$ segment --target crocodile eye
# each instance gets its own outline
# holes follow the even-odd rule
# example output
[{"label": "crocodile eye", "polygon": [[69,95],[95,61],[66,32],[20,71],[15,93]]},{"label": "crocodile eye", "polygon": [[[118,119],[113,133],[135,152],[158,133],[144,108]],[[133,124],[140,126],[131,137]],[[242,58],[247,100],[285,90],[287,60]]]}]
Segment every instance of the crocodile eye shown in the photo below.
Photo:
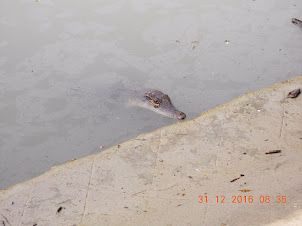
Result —
[{"label": "crocodile eye", "polygon": [[154,101],[153,104],[154,108],[158,108],[159,106],[159,102],[158,101]]}]

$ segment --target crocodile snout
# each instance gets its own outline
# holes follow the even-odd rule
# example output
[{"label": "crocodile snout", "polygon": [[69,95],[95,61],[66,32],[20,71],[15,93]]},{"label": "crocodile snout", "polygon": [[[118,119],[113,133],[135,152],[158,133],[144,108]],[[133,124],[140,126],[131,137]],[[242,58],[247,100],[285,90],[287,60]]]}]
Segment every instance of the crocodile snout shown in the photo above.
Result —
[{"label": "crocodile snout", "polygon": [[176,115],[176,118],[180,120],[184,120],[186,118],[186,114],[182,112],[180,112],[180,113]]}]

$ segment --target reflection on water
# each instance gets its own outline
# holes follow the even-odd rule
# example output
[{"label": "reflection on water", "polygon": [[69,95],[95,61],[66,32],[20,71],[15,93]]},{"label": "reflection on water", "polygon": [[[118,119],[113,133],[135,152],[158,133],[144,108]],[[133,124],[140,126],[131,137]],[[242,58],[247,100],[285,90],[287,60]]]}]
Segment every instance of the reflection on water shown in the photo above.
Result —
[{"label": "reflection on water", "polygon": [[205,111],[230,100],[249,91],[267,86],[301,74],[302,31],[291,23],[291,18],[301,15],[302,9],[288,1],[245,1],[237,0],[230,2],[207,0],[202,2],[190,1],[177,2],[173,1],[142,1],[72,2],[55,0],[32,2],[21,0],[17,2],[7,1],[2,4],[0,22],[1,29],[0,56],[0,189],[31,178],[40,174],[55,165],[101,151],[100,146],[107,148],[139,135],[179,121],[137,107],[129,108],[123,104],[127,96],[127,90],[133,87],[158,89],[168,94],[176,107],[184,111],[190,120]]}]

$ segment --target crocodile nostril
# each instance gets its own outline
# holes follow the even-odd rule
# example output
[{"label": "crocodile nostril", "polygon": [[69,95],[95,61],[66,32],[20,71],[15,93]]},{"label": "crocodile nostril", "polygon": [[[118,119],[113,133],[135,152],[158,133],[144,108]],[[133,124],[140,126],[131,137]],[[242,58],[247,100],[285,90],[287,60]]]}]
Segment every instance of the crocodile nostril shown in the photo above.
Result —
[{"label": "crocodile nostril", "polygon": [[182,120],[186,118],[186,117],[185,113],[182,112],[181,111],[177,117],[177,119]]}]

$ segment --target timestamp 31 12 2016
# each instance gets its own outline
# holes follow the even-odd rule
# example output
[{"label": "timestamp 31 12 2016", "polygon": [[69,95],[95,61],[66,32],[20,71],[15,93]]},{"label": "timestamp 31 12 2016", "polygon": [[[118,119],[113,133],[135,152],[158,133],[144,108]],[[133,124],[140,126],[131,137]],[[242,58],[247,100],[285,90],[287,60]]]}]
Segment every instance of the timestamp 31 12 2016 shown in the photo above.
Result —
[{"label": "timestamp 31 12 2016", "polygon": [[251,196],[253,195],[248,196],[234,195],[230,197],[227,197],[223,195],[217,196],[211,198],[206,195],[204,196],[201,195],[197,198],[199,198],[198,202],[201,203],[215,202],[216,203],[251,203],[255,202],[264,203],[286,203],[287,201],[286,196],[277,195],[277,196],[262,195],[255,197],[257,196]]}]

